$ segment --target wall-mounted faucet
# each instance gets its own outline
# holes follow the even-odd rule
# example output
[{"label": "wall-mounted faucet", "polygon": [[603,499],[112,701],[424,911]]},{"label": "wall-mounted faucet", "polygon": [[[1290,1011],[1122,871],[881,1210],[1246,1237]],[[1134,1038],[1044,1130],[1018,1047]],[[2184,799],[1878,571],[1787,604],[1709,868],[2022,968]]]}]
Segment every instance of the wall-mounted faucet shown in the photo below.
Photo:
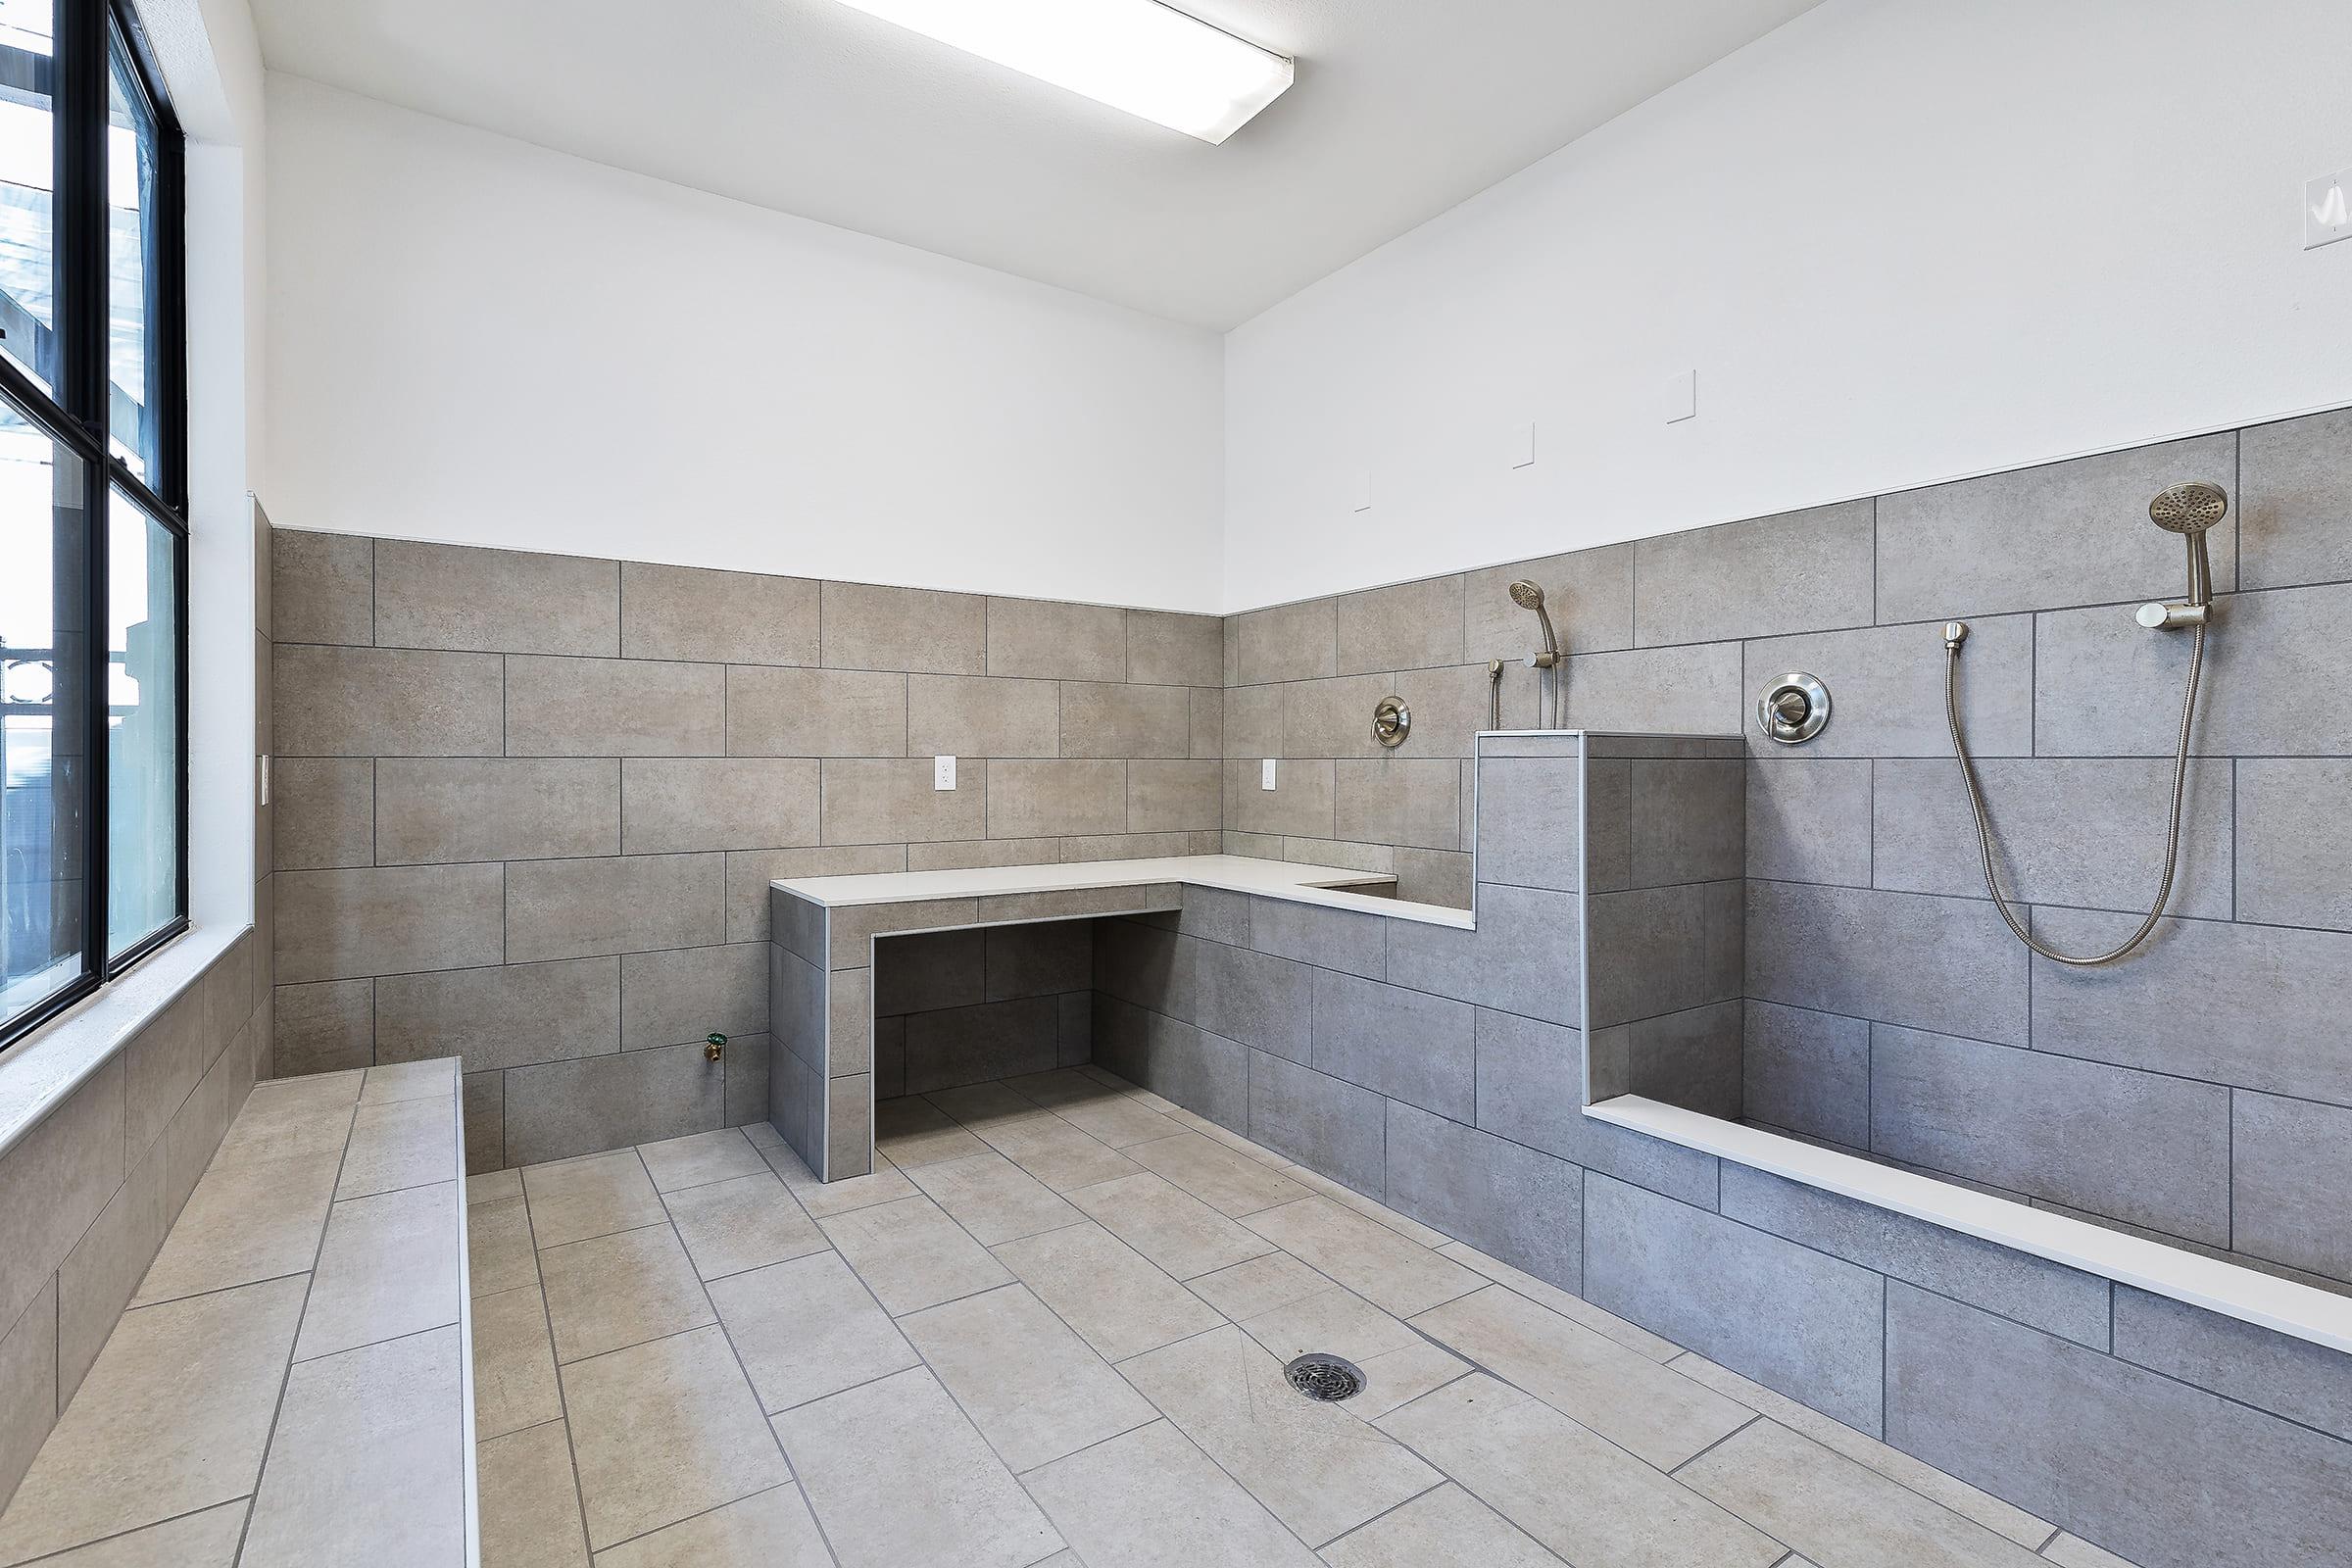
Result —
[{"label": "wall-mounted faucet", "polygon": [[[1527,664],[1540,671],[1538,719],[1540,728],[1558,728],[1562,706],[1560,698],[1561,654],[1552,623],[1547,613],[1544,589],[1533,580],[1522,579],[1510,583],[1508,592],[1513,601],[1522,608],[1533,611],[1539,616],[1544,643],[1544,650],[1528,658]],[[1550,694],[1550,710],[1548,722],[1545,717],[1543,694],[1547,684]]]}]

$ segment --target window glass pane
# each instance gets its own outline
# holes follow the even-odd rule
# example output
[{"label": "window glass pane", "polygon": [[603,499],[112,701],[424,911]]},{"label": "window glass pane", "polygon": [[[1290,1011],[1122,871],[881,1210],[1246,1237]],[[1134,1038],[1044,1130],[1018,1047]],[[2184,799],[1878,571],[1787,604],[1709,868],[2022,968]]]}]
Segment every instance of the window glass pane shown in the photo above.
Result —
[{"label": "window glass pane", "polygon": [[83,465],[0,399],[0,1025],[44,1000],[82,972],[84,801],[88,658]]},{"label": "window glass pane", "polygon": [[52,221],[55,160],[51,97],[53,77],[53,0],[0,0],[0,350],[48,389],[57,385],[56,286]]},{"label": "window glass pane", "polygon": [[119,489],[110,489],[108,515],[109,628],[108,935],[110,954],[120,954],[172,919],[179,909],[176,837],[179,764],[174,537]]},{"label": "window glass pane", "polygon": [[112,46],[106,197],[109,215],[109,424],[114,450],[134,472],[152,482],[156,479],[162,413],[158,404],[157,274],[158,219],[157,180],[159,136],[156,119],[119,40]]}]

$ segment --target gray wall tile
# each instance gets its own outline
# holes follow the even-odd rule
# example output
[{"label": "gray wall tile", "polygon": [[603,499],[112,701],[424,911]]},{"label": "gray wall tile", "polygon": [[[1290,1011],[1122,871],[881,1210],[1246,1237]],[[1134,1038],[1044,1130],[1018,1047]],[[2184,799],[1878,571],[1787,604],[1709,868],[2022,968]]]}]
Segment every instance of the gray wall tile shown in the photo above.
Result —
[{"label": "gray wall tile", "polygon": [[987,1000],[987,932],[977,929],[912,933],[883,938],[876,944],[873,1009],[879,1016],[975,1004]]},{"label": "gray wall tile", "polygon": [[58,1416],[58,1321],[54,1275],[43,1283],[40,1297],[0,1331],[0,1486],[12,1493],[33,1462]]},{"label": "gray wall tile", "polygon": [[1395,983],[1553,1022],[1580,1023],[1582,952],[1577,905],[1574,895],[1496,884],[1479,885],[1479,927],[1470,933],[1443,926],[1398,922],[1390,931],[1388,977]]},{"label": "gray wall tile", "polygon": [[[1190,1020],[1206,1030],[1301,1063],[1310,1059],[1314,972],[1310,966],[1269,955],[1187,938],[1179,938],[1177,995],[1187,996],[1182,967],[1188,955],[1191,960]],[[1182,1017],[1188,1009],[1181,1005],[1166,1009]]]},{"label": "gray wall tile", "polygon": [[1873,764],[1868,759],[1841,760],[1758,757],[1750,760],[1746,772],[1746,875],[1762,879],[1868,886],[1872,876],[1872,838],[1861,826],[1872,818]]},{"label": "gray wall tile", "polygon": [[347,757],[497,755],[505,748],[501,711],[502,659],[486,654],[281,645],[273,649],[272,716],[278,750],[286,756]]},{"label": "gray wall tile", "polygon": [[834,667],[978,675],[986,672],[985,598],[975,595],[829,581],[820,584],[821,644],[822,663]]},{"label": "gray wall tile", "polygon": [[727,931],[725,941],[768,941],[770,882],[779,878],[874,873],[907,869],[906,848],[895,843],[808,848],[726,852]]},{"label": "gray wall tile", "polygon": [[1640,644],[1650,646],[1774,635],[1870,624],[1873,620],[1873,502],[1863,500],[1642,539],[1636,543],[1636,627]]},{"label": "gray wall tile", "polygon": [[1582,1291],[1582,1169],[1567,1161],[1393,1100],[1386,1108],[1386,1203],[1512,1266],[1572,1293]]},{"label": "gray wall tile", "polygon": [[491,1071],[465,1075],[460,1080],[466,1147],[463,1151],[466,1175],[482,1174],[506,1167],[504,1126],[504,1072]]},{"label": "gray wall tile", "polygon": [[1587,1298],[1873,1437],[1881,1434],[1883,1277],[1870,1270],[1596,1173],[1585,1183],[1585,1292]]},{"label": "gray wall tile", "polygon": [[1394,757],[1376,760],[1341,760],[1335,763],[1335,833],[1342,839],[1423,848],[1455,849],[1459,844],[1460,767],[1454,760]]},{"label": "gray wall tile", "polygon": [[1226,755],[1238,759],[1279,758],[1287,754],[1284,721],[1286,688],[1280,684],[1230,689],[1224,696]]},{"label": "gray wall tile", "polygon": [[1478,1127],[1684,1201],[1712,1206],[1718,1187],[1715,1157],[1632,1133],[1584,1116],[1581,1084],[1583,1041],[1577,1030],[1484,1008],[1478,1013]]},{"label": "gray wall tile", "polygon": [[620,1045],[626,1049],[703,1042],[713,1031],[733,1037],[767,1033],[766,943],[738,943],[722,946],[630,955],[620,958]]},{"label": "gray wall tile", "polygon": [[2114,1353],[2121,1358],[2341,1438],[2352,1439],[2352,1355],[2123,1285],[2117,1285],[2113,1308]]},{"label": "gray wall tile", "polygon": [[1196,687],[1221,687],[1224,683],[1224,623],[1221,617],[1129,609],[1126,614],[1126,680]]},{"label": "gray wall tile", "polygon": [[505,869],[498,863],[280,872],[275,878],[278,919],[276,964],[280,981],[294,983],[504,962],[503,899]]},{"label": "gray wall tile", "polygon": [[1239,629],[1239,670],[1230,684],[1248,685],[1330,676],[1337,673],[1337,613],[1334,600],[1322,599],[1255,611],[1234,617]]},{"label": "gray wall tile", "polygon": [[1369,1197],[1384,1193],[1385,1101],[1380,1095],[1261,1051],[1250,1053],[1249,1137]]},{"label": "gray wall tile", "polygon": [[1226,695],[1220,690],[1194,688],[1190,691],[1188,707],[1188,756],[1201,760],[1221,760],[1225,754],[1223,714]]},{"label": "gray wall tile", "polygon": [[632,855],[805,846],[817,843],[819,762],[813,759],[751,758],[631,758],[622,762],[622,851]]},{"label": "gray wall tile", "polygon": [[1242,935],[1258,951],[1353,975],[1377,978],[1384,972],[1387,917],[1378,914],[1319,906],[1282,899],[1251,898]]},{"label": "gray wall tile", "polygon": [[625,562],[620,564],[620,653],[627,658],[742,663],[807,665],[818,662],[818,585],[813,579]]},{"label": "gray wall tile", "polygon": [[374,860],[385,865],[612,855],[621,852],[621,764],[616,759],[385,759],[374,763]]},{"label": "gray wall tile", "polygon": [[716,854],[685,854],[603,858],[515,862],[507,868],[507,962],[515,962],[715,945],[724,940],[724,858]]},{"label": "gray wall tile", "polygon": [[1464,615],[1463,577],[1456,575],[1421,579],[1388,587],[1342,595],[1336,600],[1336,672],[1345,674],[1460,664],[1467,662],[1463,640]]},{"label": "gray wall tile", "polygon": [[1060,684],[1060,755],[1071,758],[1185,758],[1191,754],[1191,694],[1182,688],[1073,681]]},{"label": "gray wall tile", "polygon": [[1213,760],[1137,760],[1127,763],[1126,822],[1130,830],[1135,832],[1214,831],[1221,821],[1221,762]]},{"label": "gray wall tile", "polygon": [[933,763],[924,759],[907,760],[827,760],[822,765],[821,838],[826,845],[896,843],[978,839],[984,834],[985,769],[959,766],[956,790],[939,792],[933,788]]},{"label": "gray wall tile", "polygon": [[370,538],[287,529],[270,529],[270,635],[277,642],[367,646],[373,643],[374,541]]},{"label": "gray wall tile", "polygon": [[1642,887],[1740,878],[1744,873],[1744,762],[1736,759],[1638,760],[1630,762],[1630,886]]},{"label": "gray wall tile", "polygon": [[1886,1287],[1886,1441],[1905,1451],[2154,1568],[2273,1568],[2329,1563],[2352,1535],[2352,1446],[2028,1328],[1895,1282]]},{"label": "gray wall tile", "polygon": [[1312,1065],[1319,1070],[1463,1123],[1476,1116],[1475,1010],[1468,1004],[1324,969],[1313,970]]},{"label": "gray wall tile", "polygon": [[529,1164],[629,1144],[652,1142],[718,1129],[723,1123],[723,1064],[707,1062],[698,1044],[613,1054],[516,1068],[505,1074],[506,1156],[510,1164]]},{"label": "gray wall tile", "polygon": [[2010,1044],[2027,1041],[2027,954],[1986,902],[1757,881],[1748,885],[1745,930],[1747,994],[1753,998]]},{"label": "gray wall tile", "polygon": [[[2237,437],[2227,432],[1882,496],[1879,502],[1879,620],[1923,621],[2063,605],[2178,598],[2186,584],[2181,541],[2149,524],[2149,500],[2173,485],[2199,479],[2230,486],[2236,474]],[[2234,515],[2210,535],[2216,588],[2234,586]]]},{"label": "gray wall tile", "polygon": [[1727,1162],[1722,1171],[1721,1212],[1726,1216],[2098,1349],[2109,1348],[2110,1284],[2103,1278],[1755,1169]]},{"label": "gray wall tile", "polygon": [[2344,457],[2352,448],[2352,409],[2247,428],[2239,433],[2238,551],[2241,586],[2251,589],[2352,580],[2352,465]]},{"label": "gray wall tile", "polygon": [[1737,998],[1742,985],[1742,884],[1735,881],[1590,894],[1587,902],[1590,1011],[1584,1023],[1596,1029]]},{"label": "gray wall tile", "polygon": [[22,1137],[0,1160],[0,1322],[13,1323],[39,1297],[81,1235],[96,1221],[125,1178],[125,1078],[121,1056],[113,1057]]},{"label": "gray wall tile", "polygon": [[[1749,707],[1769,682],[1789,671],[1810,671],[1832,692],[1832,717],[1822,732],[1802,747],[1808,759],[1838,757],[1949,757],[1952,749],[1945,711],[1946,651],[1937,625],[1897,625],[1755,642],[1745,645],[1743,689]],[[2034,716],[2034,616],[1985,616],[1971,621],[1960,669],[1961,713],[1971,753],[1980,757],[2022,756],[2032,751]],[[1783,749],[1753,732],[1752,713],[1743,709],[1742,722],[1751,738],[1751,751],[1769,754]]]},{"label": "gray wall tile", "polygon": [[374,584],[376,641],[380,646],[611,657],[619,654],[619,570],[613,561],[379,538],[376,543]]},{"label": "gray wall tile", "polygon": [[1580,847],[1584,842],[1579,764],[1572,759],[1485,758],[1476,764],[1475,822],[1478,878],[1488,881],[1572,892],[1581,885]]},{"label": "gray wall tile", "polygon": [[765,1034],[747,1034],[730,1037],[722,1063],[722,1114],[725,1126],[739,1127],[766,1121],[768,1111],[771,1042]]},{"label": "gray wall tile", "polygon": [[1452,852],[1403,847],[1395,851],[1396,896],[1402,900],[1467,910],[1472,906],[1473,880],[1472,856],[1465,852]]},{"label": "gray wall tile", "polygon": [[511,756],[717,756],[725,752],[725,670],[714,664],[628,661],[516,657],[506,660],[506,749]]},{"label": "gray wall tile", "polygon": [[372,978],[278,986],[273,997],[273,1075],[281,1077],[365,1067],[374,1060]]},{"label": "gray wall tile", "polygon": [[1225,763],[1224,818],[1227,829],[1248,833],[1288,834],[1332,838],[1335,819],[1336,771],[1334,761],[1285,760],[1278,763],[1277,788],[1271,792],[1261,789],[1259,760],[1235,760]]},{"label": "gray wall tile", "polygon": [[2352,824],[2341,805],[2352,798],[2352,760],[2246,758],[2236,761],[2236,914],[2251,921],[2352,930]]},{"label": "gray wall tile", "polygon": [[1115,682],[1125,678],[1126,643],[1126,612],[1117,608],[1045,600],[995,597],[986,601],[987,674],[1001,676],[1019,676]]},{"label": "gray wall tile", "polygon": [[1733,1000],[1642,1018],[1625,1027],[1630,1093],[1737,1122],[1742,1116],[1742,1026],[1740,1002]]},{"label": "gray wall tile", "polygon": [[917,675],[907,677],[906,752],[915,756],[1052,758],[1060,753],[1060,686],[1051,680]]},{"label": "gray wall tile", "polygon": [[2340,1280],[2352,1280],[2352,1108],[2240,1091],[2231,1096],[2233,1136],[2230,1144],[2236,1222],[2230,1243],[2237,1250]]},{"label": "gray wall tile", "polygon": [[1563,724],[1570,727],[1601,727],[1674,733],[1736,734],[1746,710],[1740,665],[1740,644],[1721,642],[1680,647],[1572,655],[1567,664]]},{"label": "gray wall tile", "polygon": [[1742,1061],[1744,1081],[1743,1113],[1755,1121],[1860,1150],[1870,1148],[1870,1025],[1864,1020],[1751,1000],[1745,1002]]},{"label": "gray wall tile", "polygon": [[321,869],[368,865],[373,861],[374,760],[369,758],[286,758],[273,760],[271,778],[275,818],[273,829],[275,869]]},{"label": "gray wall tile", "polygon": [[[2341,997],[2352,991],[2352,935],[2211,921],[2167,920],[2138,954],[2111,967],[2084,972],[2034,959],[2032,996],[2034,1044],[2040,1050],[2242,1087],[2352,1103],[2352,1054],[2341,1049]],[[2126,937],[2137,922],[2126,915],[2041,908],[2034,911],[2034,934],[2072,952],[2101,951]]]},{"label": "gray wall tile", "polygon": [[1074,920],[992,927],[985,932],[986,998],[995,1001],[1085,991],[1092,986],[1094,936],[1092,922]]},{"label": "gray wall tile", "polygon": [[766,667],[738,665],[727,668],[725,683],[725,751],[735,756],[895,758],[907,755],[908,677],[893,672]]},{"label": "gray wall tile", "polygon": [[612,1052],[620,1047],[621,973],[616,958],[603,957],[381,977],[374,985],[375,1060],[387,1063],[458,1055],[468,1073]]},{"label": "gray wall tile", "polygon": [[987,836],[994,837],[1118,833],[1125,829],[1126,763],[1112,760],[991,760],[987,764]]},{"label": "gray wall tile", "polygon": [[1250,1062],[1255,1054],[1242,1044],[1157,1012],[1144,1013],[1147,1054],[1145,1087],[1228,1129],[1246,1134],[1250,1131]]},{"label": "gray wall tile", "polygon": [[1508,584],[1520,578],[1532,579],[1544,589],[1547,609],[1564,649],[1573,653],[1632,648],[1635,630],[1635,546],[1628,542],[1469,572],[1464,579],[1465,657],[1475,662],[1497,657],[1518,662],[1542,647],[1537,618],[1508,598]]},{"label": "gray wall tile", "polygon": [[905,1088],[911,1094],[1053,1069],[1058,1062],[1058,1004],[1053,997],[1030,998],[910,1014],[906,1017]]},{"label": "gray wall tile", "polygon": [[[2012,900],[2145,911],[2161,879],[2172,781],[2169,760],[2034,759],[1986,760],[1978,771],[1993,822],[2003,892]],[[1872,819],[1876,885],[1884,888],[1977,898],[1984,891],[1978,837],[1958,764],[1950,760],[1889,760],[1877,762]],[[2227,919],[2231,911],[2232,785],[2227,762],[2197,762],[2191,767],[2183,808],[2181,856],[2169,906],[2176,913]]]}]

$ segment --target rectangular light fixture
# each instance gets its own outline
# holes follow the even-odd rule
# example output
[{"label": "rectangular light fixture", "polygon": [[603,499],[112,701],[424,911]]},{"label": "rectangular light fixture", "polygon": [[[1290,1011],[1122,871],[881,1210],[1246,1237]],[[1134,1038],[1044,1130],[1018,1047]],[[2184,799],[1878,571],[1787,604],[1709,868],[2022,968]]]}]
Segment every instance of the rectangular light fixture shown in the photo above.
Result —
[{"label": "rectangular light fixture", "polygon": [[1293,62],[1153,0],[842,0],[854,8],[964,51],[1210,143],[1220,143],[1293,83]]}]

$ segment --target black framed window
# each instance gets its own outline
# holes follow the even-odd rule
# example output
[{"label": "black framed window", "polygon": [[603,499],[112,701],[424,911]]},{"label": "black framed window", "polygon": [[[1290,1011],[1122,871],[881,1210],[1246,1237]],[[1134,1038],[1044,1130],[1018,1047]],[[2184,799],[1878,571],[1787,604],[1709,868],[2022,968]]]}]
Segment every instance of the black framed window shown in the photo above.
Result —
[{"label": "black framed window", "polygon": [[0,0],[0,1047],[79,999],[187,926],[186,513],[181,138],[134,14],[106,0]]}]

